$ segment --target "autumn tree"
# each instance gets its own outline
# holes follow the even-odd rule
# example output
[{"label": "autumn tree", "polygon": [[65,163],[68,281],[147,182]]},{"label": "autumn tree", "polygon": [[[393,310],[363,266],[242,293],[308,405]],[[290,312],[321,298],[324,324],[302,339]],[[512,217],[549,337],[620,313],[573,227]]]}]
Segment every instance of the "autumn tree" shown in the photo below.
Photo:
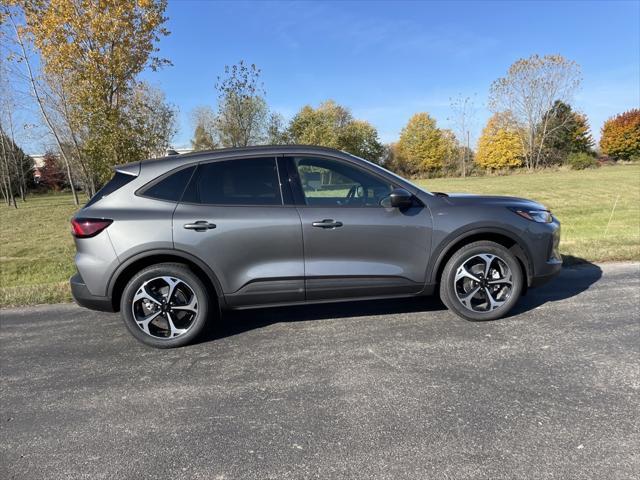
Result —
[{"label": "autumn tree", "polygon": [[44,163],[40,171],[40,183],[50,189],[57,191],[62,189],[64,182],[64,173],[59,164],[55,154],[51,152],[47,152],[44,157]]},{"label": "autumn tree", "polygon": [[546,122],[549,133],[546,140],[541,161],[544,165],[559,164],[565,163],[568,157],[572,153],[592,153],[594,142],[590,132],[588,121],[585,115],[573,110],[570,105],[559,101],[555,101],[552,111],[547,114],[552,117]]},{"label": "autumn tree", "polygon": [[125,0],[108,0],[97,2],[90,0],[50,0],[45,2],[25,0],[21,2],[26,15],[26,33],[31,37],[40,56],[45,75],[60,82],[60,89],[51,88],[51,92],[64,91],[64,102],[56,99],[57,111],[61,113],[60,104],[65,103],[63,119],[65,130],[74,134],[70,143],[77,147],[78,161],[85,165],[86,185],[90,195],[111,175],[111,165],[142,159],[141,140],[135,136],[140,130],[139,118],[130,114],[140,97],[135,93],[138,88],[137,75],[147,68],[154,70],[170,62],[156,56],[158,39],[169,32],[164,28],[166,0],[148,0],[136,2]]},{"label": "autumn tree", "polygon": [[575,63],[559,55],[533,56],[526,59],[521,59],[512,64],[505,77],[495,80],[491,86],[489,104],[493,112],[509,111],[514,122],[514,128],[522,137],[524,164],[529,169],[536,168],[541,165],[548,136],[563,125],[557,123],[552,127],[552,122],[558,113],[556,101],[568,103],[581,82],[580,67]]},{"label": "autumn tree", "polygon": [[640,109],[633,109],[617,115],[607,120],[603,125],[600,142],[601,152],[615,159],[624,160],[636,160],[640,159]]},{"label": "autumn tree", "polygon": [[478,142],[477,153],[474,161],[483,168],[490,169],[498,169],[522,166],[523,160],[523,152],[521,135],[514,129],[512,120],[509,114],[500,113],[496,113],[488,120],[487,124],[484,128]]},{"label": "autumn tree", "polygon": [[407,124],[402,130],[396,146],[396,155],[400,158],[396,161],[402,164],[404,169],[410,174],[430,173],[443,167],[446,159],[450,158],[455,149],[455,141],[452,134],[447,134],[437,127],[436,122],[428,113],[417,113],[412,116]]},{"label": "autumn tree", "polygon": [[383,152],[383,147],[378,138],[377,130],[366,121],[354,119],[349,109],[336,103],[332,100],[327,100],[315,108],[308,105],[303,107],[294,117],[291,121],[288,130],[288,136],[291,143],[323,146],[343,150],[373,162],[379,162]]}]

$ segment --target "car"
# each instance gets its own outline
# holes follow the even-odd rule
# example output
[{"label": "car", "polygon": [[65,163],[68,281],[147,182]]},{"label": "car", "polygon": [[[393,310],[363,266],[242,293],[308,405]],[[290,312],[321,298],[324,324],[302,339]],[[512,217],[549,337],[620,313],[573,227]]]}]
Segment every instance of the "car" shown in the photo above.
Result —
[{"label": "car", "polygon": [[560,223],[546,207],[533,201],[510,197],[431,193],[376,164],[339,150],[312,146],[259,146],[174,155],[115,167],[114,177],[72,218],[72,233],[75,238],[77,272],[70,281],[73,297],[79,305],[95,310],[120,311],[126,327],[139,341],[157,348],[179,347],[194,341],[203,331],[207,322],[229,310],[337,301],[425,296],[439,293],[442,302],[456,315],[471,321],[495,320],[507,314],[527,289],[547,282],[561,270],[562,260],[559,253]]}]

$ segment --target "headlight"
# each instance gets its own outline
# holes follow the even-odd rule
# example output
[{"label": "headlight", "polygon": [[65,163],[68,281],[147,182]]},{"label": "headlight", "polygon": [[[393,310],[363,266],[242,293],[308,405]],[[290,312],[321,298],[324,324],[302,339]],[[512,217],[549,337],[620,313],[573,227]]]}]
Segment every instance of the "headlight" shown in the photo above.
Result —
[{"label": "headlight", "polygon": [[549,211],[545,210],[526,210],[515,208],[510,209],[515,213],[526,219],[540,223],[551,223],[553,219],[552,215]]}]

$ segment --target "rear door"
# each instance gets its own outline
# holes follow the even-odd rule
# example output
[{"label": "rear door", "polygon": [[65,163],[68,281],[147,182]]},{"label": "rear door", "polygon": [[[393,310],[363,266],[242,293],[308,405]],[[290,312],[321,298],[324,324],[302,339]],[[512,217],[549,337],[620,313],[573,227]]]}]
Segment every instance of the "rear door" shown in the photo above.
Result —
[{"label": "rear door", "polygon": [[211,161],[199,165],[173,217],[174,244],[176,249],[186,251],[206,262],[218,277],[228,304],[233,307],[304,300],[304,272],[303,249],[300,219],[295,207],[291,205],[284,205],[278,173],[278,166],[274,157]]},{"label": "rear door", "polygon": [[336,298],[399,295],[418,293],[423,289],[431,239],[431,216],[428,208],[416,201],[415,206],[404,210],[383,206],[394,186],[389,180],[344,160],[324,157],[288,157],[286,161],[301,219],[304,243],[307,300],[316,300]]}]

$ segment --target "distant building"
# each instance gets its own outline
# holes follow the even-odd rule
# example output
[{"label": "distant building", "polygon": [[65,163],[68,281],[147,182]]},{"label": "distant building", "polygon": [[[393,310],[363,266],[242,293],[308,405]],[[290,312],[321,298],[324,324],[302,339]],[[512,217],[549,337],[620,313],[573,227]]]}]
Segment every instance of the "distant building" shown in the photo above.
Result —
[{"label": "distant building", "polygon": [[41,176],[41,169],[43,168],[45,155],[43,154],[31,154],[30,157],[34,160],[33,177],[35,183],[39,183]]}]

